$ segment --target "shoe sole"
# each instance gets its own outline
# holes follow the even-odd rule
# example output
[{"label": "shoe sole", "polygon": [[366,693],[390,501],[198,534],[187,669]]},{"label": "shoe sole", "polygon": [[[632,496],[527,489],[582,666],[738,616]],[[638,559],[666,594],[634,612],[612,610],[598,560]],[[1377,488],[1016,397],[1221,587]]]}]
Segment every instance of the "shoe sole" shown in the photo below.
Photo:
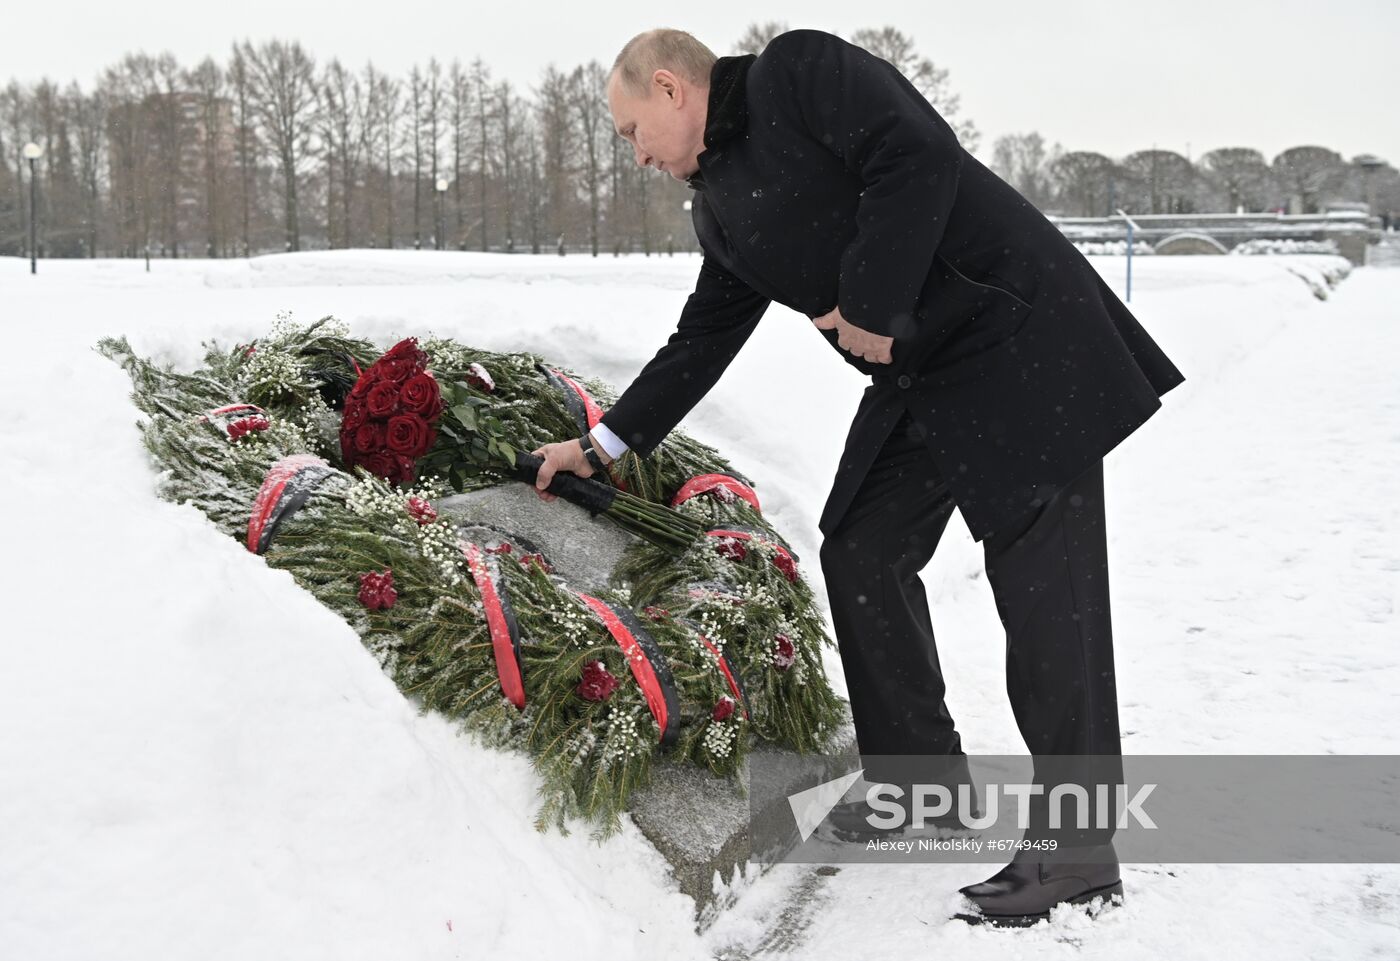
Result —
[{"label": "shoe sole", "polygon": [[[971,915],[963,913],[954,914],[954,918],[973,924],[989,924],[995,927],[1024,927],[1031,926],[1042,920],[1049,921],[1051,912],[1047,910],[1039,913],[1019,915],[991,915],[987,914]],[[1122,903],[1124,894],[1121,880],[1110,885],[1090,890],[1074,897],[1055,904],[1085,905],[1099,898],[1104,898],[1105,904]],[[1117,902],[1112,901],[1117,895]]]}]

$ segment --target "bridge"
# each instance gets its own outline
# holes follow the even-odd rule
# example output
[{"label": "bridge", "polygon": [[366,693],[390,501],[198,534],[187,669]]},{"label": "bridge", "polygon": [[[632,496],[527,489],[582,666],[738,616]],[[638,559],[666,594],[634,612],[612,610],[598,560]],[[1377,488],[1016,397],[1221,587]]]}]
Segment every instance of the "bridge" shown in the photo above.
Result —
[{"label": "bridge", "polygon": [[[1380,220],[1362,209],[1332,209],[1322,214],[1288,215],[1275,213],[1199,214],[1151,215],[1129,212],[1138,228],[1134,233],[1134,243],[1147,243],[1155,254],[1223,254],[1251,240],[1332,241],[1342,255],[1358,266],[1365,264],[1368,247],[1381,241]],[[1076,242],[1114,243],[1126,241],[1126,225],[1122,218],[1061,217],[1052,215],[1048,217],[1067,237]]]}]

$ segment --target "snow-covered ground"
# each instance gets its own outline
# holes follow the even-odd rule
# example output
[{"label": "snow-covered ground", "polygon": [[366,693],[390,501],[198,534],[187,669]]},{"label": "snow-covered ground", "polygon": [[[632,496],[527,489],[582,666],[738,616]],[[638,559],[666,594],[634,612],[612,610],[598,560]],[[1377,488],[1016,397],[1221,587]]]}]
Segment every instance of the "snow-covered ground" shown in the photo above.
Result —
[{"label": "snow-covered ground", "polygon": [[[1126,905],[1096,920],[1068,916],[1026,932],[973,929],[947,918],[957,887],[990,874],[990,865],[847,865],[831,876],[787,864],[749,882],[735,908],[701,936],[692,931],[690,901],[672,889],[665,865],[634,828],[605,845],[533,831],[534,779],[526,759],[478,749],[437,716],[417,717],[347,625],[188,508],[160,502],[138,437],[126,373],[90,349],[101,335],[128,334],[136,351],[190,366],[207,338],[245,341],[263,333],[281,308],[305,323],[330,312],[379,342],[432,331],[498,350],[532,349],[623,387],[668,335],[696,276],[697,256],[604,258],[356,251],[213,262],[42,262],[0,259],[0,309],[11,359],[0,382],[7,613],[0,662],[0,959],[703,958],[724,951],[813,958],[1394,958],[1400,955],[1400,865],[1123,865]],[[1311,275],[1331,258],[1155,258],[1134,260],[1134,311],[1187,376],[1156,416],[1107,458],[1106,476],[1120,710],[1127,753],[1396,753],[1400,704],[1400,505],[1400,270],[1358,269],[1323,303],[1289,267]],[[775,305],[722,381],[684,424],[756,480],[766,513],[808,562],[807,578],[820,594],[817,519],[864,381],[800,315]],[[925,574],[952,709],[969,753],[1023,752],[1004,689],[1003,636],[981,566],[981,550],[956,518]],[[1124,261],[1106,256],[1093,262],[1121,292]],[[839,659],[829,652],[828,673],[844,691]]]}]

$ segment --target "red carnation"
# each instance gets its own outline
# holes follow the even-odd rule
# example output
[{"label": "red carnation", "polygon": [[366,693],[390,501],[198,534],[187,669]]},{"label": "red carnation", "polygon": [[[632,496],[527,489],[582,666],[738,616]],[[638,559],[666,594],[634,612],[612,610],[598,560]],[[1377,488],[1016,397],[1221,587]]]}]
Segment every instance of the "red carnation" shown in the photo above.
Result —
[{"label": "red carnation", "polygon": [[486,553],[505,554],[512,554],[512,545],[508,542],[504,541],[495,547],[486,548]]},{"label": "red carnation", "polygon": [[552,572],[553,568],[541,553],[530,553],[522,556],[519,561],[522,567],[528,570],[532,564],[539,567],[543,572],[548,573]]},{"label": "red carnation", "polygon": [[716,545],[716,550],[720,555],[735,561],[741,561],[747,556],[746,546],[737,538],[725,536],[718,539]]},{"label": "red carnation", "polygon": [[602,660],[593,660],[585,664],[582,669],[582,678],[575,688],[576,693],[585,700],[599,702],[607,700],[619,685],[618,680],[606,668]]},{"label": "red carnation", "polygon": [[236,420],[228,424],[227,431],[231,440],[237,440],[247,433],[265,431],[270,427],[269,419],[260,415],[253,415]]},{"label": "red carnation", "polygon": [[399,385],[389,380],[380,380],[371,387],[366,396],[366,405],[368,413],[375,417],[387,417],[397,412],[400,404]]},{"label": "red carnation", "polygon": [[414,375],[405,382],[399,395],[404,411],[421,417],[425,420],[430,420],[440,412],[441,408],[440,392],[437,382],[433,376],[425,372]]},{"label": "red carnation", "polygon": [[789,581],[795,583],[798,579],[798,574],[795,562],[790,554],[784,551],[779,551],[774,555],[773,560],[774,565],[786,576]]},{"label": "red carnation", "polygon": [[774,666],[782,670],[789,669],[796,660],[795,648],[790,638],[786,634],[780,633],[775,635],[776,647],[773,657]]},{"label": "red carnation", "polygon": [[373,610],[386,609],[393,606],[398,598],[393,585],[392,569],[387,568],[381,573],[371,571],[360,575],[359,601],[367,608]]},{"label": "red carnation", "polygon": [[727,695],[723,695],[713,708],[712,715],[713,720],[718,721],[723,721],[729,717],[734,712],[736,701]]},{"label": "red carnation", "polygon": [[390,418],[384,435],[385,445],[390,451],[410,457],[415,457],[425,452],[429,445],[429,435],[428,428],[424,421],[415,415],[401,414]]},{"label": "red carnation", "polygon": [[669,611],[663,608],[652,605],[644,606],[644,612],[651,620],[658,621],[662,620],[670,616]]},{"label": "red carnation", "polygon": [[495,387],[493,378],[481,364],[475,362],[470,365],[467,377],[467,382],[469,386],[489,393],[494,391]]},{"label": "red carnation", "polygon": [[412,496],[407,499],[407,511],[420,526],[426,525],[437,519],[437,513],[433,506],[426,500],[420,497]]}]

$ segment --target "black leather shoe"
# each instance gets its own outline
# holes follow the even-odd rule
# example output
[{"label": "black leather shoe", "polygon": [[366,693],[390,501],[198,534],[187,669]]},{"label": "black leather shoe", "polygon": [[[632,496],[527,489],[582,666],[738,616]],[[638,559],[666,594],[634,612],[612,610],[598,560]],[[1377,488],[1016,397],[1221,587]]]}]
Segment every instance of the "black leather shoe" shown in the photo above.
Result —
[{"label": "black leather shoe", "polygon": [[1049,920],[1051,909],[1059,903],[1087,904],[1101,898],[1104,905],[1123,903],[1123,890],[1116,853],[1111,843],[1090,848],[1066,848],[1047,861],[1041,852],[1023,851],[1011,862],[986,881],[962,887],[960,891],[972,905],[972,911],[956,913],[954,917],[968,922],[1016,927],[1032,925],[1042,919]]}]

